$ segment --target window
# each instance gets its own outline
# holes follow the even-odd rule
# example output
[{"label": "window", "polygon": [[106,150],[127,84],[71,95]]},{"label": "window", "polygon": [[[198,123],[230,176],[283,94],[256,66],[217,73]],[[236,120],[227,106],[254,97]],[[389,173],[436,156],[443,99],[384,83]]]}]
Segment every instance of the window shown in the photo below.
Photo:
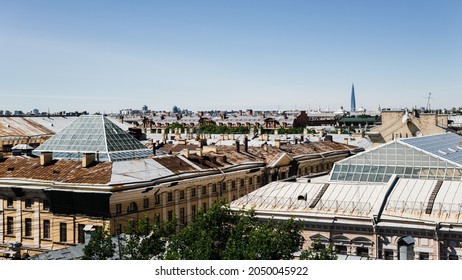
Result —
[{"label": "window", "polygon": [[85,243],[85,236],[84,229],[85,225],[83,224],[78,224],[78,243],[82,243],[81,244]]},{"label": "window", "polygon": [[127,212],[130,213],[136,212],[138,211],[137,208],[137,204],[135,202],[131,202],[129,205]]},{"label": "window", "polygon": [[13,198],[7,198],[7,207],[9,208],[13,208]]},{"label": "window", "polygon": [[194,197],[196,196],[196,188],[192,188],[191,191],[191,196]]},{"label": "window", "polygon": [[49,210],[50,206],[48,200],[44,200],[43,203],[43,210]]},{"label": "window", "polygon": [[28,237],[32,236],[32,219],[28,218],[26,218],[25,221],[25,236]]},{"label": "window", "polygon": [[115,234],[118,235],[122,233],[122,228],[123,230],[122,225],[123,224],[118,224],[117,227]]},{"label": "window", "polygon": [[213,184],[212,188],[212,192],[215,193],[217,192],[217,189],[216,184]]},{"label": "window", "polygon": [[429,253],[421,252],[419,252],[419,260],[429,260]]},{"label": "window", "polygon": [[193,220],[194,220],[196,213],[196,205],[192,205],[191,208],[191,215]]},{"label": "window", "polygon": [[234,189],[236,188],[236,184],[235,181],[232,181],[231,184],[231,188]]},{"label": "window", "polygon": [[202,194],[205,195],[207,193],[206,186],[202,186]]},{"label": "window", "polygon": [[44,220],[43,223],[43,238],[46,239],[50,239],[50,220]]},{"label": "window", "polygon": [[167,195],[167,201],[169,202],[173,201],[173,193],[171,192],[170,191]]},{"label": "window", "polygon": [[221,185],[221,187],[222,191],[226,191],[226,182],[223,182]]},{"label": "window", "polygon": [[180,193],[180,199],[184,199],[185,198],[185,194],[184,190],[181,190]]},{"label": "window", "polygon": [[205,212],[207,209],[207,204],[205,203],[203,203],[202,206],[203,211]]},{"label": "window", "polygon": [[60,242],[67,242],[67,224],[65,223],[60,223]]},{"label": "window", "polygon": [[257,176],[256,181],[257,179],[257,184],[260,184],[261,180],[261,177],[259,176]]},{"label": "window", "polygon": [[121,214],[122,212],[122,205],[120,204],[116,204],[116,214]]},{"label": "window", "polygon": [[240,181],[240,185],[242,188],[245,184],[245,181],[246,180],[242,179]]},{"label": "window", "polygon": [[392,260],[394,259],[393,254],[393,250],[386,249],[385,251],[384,249],[384,259],[387,260]]},{"label": "window", "polygon": [[173,211],[171,210],[169,211],[168,212],[168,221],[172,221],[173,219]]},{"label": "window", "polygon": [[335,247],[338,254],[347,255],[347,246],[337,245]]},{"label": "window", "polygon": [[252,185],[253,183],[252,177],[249,177],[249,185]]},{"label": "window", "polygon": [[145,198],[143,201],[143,205],[144,209],[149,208],[149,198]]},{"label": "window", "polygon": [[155,214],[155,221],[158,225],[160,222],[160,214]]},{"label": "window", "polygon": [[13,233],[13,224],[14,222],[13,217],[7,217],[7,233],[5,234],[10,235],[14,234]]},{"label": "window", "polygon": [[369,252],[368,248],[364,247],[357,247],[356,250],[356,255],[359,256],[363,257],[367,257],[369,256]]},{"label": "window", "polygon": [[32,206],[32,200],[30,199],[26,199],[25,202],[25,208],[31,208]]},{"label": "window", "polygon": [[155,203],[156,205],[160,204],[160,195],[155,195]]},{"label": "window", "polygon": [[185,223],[185,213],[184,208],[180,208],[180,224],[184,225]]}]

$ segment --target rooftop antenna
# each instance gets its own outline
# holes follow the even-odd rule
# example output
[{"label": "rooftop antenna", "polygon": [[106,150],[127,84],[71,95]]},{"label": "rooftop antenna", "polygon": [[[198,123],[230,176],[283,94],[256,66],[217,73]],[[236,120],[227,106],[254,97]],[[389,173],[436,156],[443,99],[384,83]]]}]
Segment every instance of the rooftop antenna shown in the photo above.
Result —
[{"label": "rooftop antenna", "polygon": [[430,105],[431,93],[431,91],[428,95],[427,103],[426,110],[429,111],[430,111]]}]

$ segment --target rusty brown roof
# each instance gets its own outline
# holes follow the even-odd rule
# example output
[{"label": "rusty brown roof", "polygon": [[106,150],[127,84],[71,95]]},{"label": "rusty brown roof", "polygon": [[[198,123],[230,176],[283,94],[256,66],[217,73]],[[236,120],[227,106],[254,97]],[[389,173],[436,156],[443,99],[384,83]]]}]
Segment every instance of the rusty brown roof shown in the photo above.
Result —
[{"label": "rusty brown roof", "polygon": [[348,151],[354,147],[343,144],[335,142],[327,141],[319,141],[317,142],[306,143],[298,144],[293,144],[281,145],[281,149],[289,154],[289,155],[294,156],[310,154],[319,154],[327,152],[336,151]]},{"label": "rusty brown roof", "polygon": [[99,163],[84,169],[80,161],[70,160],[55,160],[47,166],[41,166],[40,163],[39,158],[33,158],[18,156],[7,158],[7,159],[0,163],[0,179],[13,179],[36,180],[48,182],[70,183],[83,184],[106,184],[110,182],[112,170],[112,162],[105,162]]},{"label": "rusty brown roof", "polygon": [[191,172],[198,171],[198,170],[185,161],[179,157],[174,155],[165,155],[167,156],[163,156],[153,157],[153,160],[157,162],[172,172],[176,174],[178,174],[186,172]]},{"label": "rusty brown roof", "polygon": [[[191,150],[195,150],[199,147],[198,145],[188,144],[164,144],[163,146],[158,149],[161,151],[163,151],[167,153],[171,152],[173,154],[177,154],[181,152],[182,150],[186,149]],[[149,146],[147,147],[152,148],[152,145]]]},{"label": "rusty brown roof", "polygon": [[24,136],[47,135],[51,135],[55,133],[47,128],[31,120],[21,117],[0,117],[0,137],[9,136]]}]

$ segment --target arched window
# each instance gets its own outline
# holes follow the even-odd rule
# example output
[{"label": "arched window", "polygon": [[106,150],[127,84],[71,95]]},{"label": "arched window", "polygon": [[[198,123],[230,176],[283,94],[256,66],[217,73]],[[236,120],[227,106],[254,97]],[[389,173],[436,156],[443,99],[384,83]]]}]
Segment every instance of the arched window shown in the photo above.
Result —
[{"label": "arched window", "polygon": [[129,205],[128,209],[127,210],[128,213],[136,212],[138,211],[137,204],[135,202],[131,202]]},{"label": "arched window", "polygon": [[356,250],[356,255],[358,256],[367,257],[371,254],[370,253],[369,251],[373,244],[373,242],[367,238],[363,237],[358,237],[351,240],[351,242]]},{"label": "arched window", "polygon": [[347,255],[348,253],[348,248],[350,245],[350,239],[345,236],[340,234],[341,235],[336,235],[332,237],[332,241],[336,249],[337,253],[343,255]]}]

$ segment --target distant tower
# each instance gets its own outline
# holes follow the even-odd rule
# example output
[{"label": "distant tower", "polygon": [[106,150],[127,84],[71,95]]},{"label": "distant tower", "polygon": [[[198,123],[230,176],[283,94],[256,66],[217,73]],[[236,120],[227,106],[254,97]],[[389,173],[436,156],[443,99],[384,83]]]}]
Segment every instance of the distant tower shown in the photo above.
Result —
[{"label": "distant tower", "polygon": [[351,100],[351,110],[349,111],[354,112],[356,111],[356,104],[355,97],[354,84],[352,84]]}]

